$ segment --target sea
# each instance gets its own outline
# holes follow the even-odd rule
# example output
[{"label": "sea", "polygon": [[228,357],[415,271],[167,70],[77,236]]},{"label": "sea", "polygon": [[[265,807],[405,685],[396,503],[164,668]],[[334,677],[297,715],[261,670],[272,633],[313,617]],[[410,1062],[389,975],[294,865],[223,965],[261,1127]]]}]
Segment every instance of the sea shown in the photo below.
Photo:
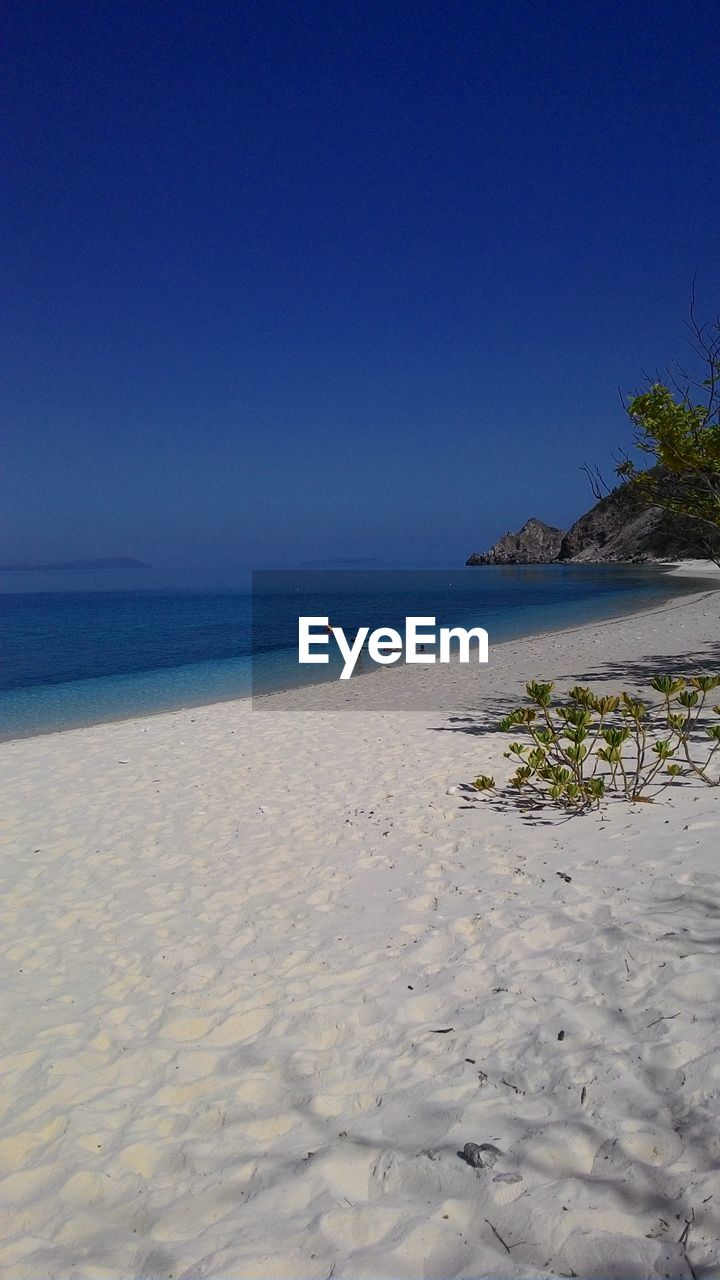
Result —
[{"label": "sea", "polygon": [[297,612],[327,617],[351,634],[360,625],[402,627],[409,614],[435,616],[439,625],[483,626],[489,633],[491,663],[493,644],[621,615],[703,588],[703,580],[672,576],[658,567],[552,565],[445,569],[319,570],[264,573],[252,580],[246,572],[215,574],[189,583],[186,575],[156,575],[126,568],[101,578],[88,571],[0,574],[0,739],[10,739],[237,698],[337,677],[339,666],[297,668]]}]

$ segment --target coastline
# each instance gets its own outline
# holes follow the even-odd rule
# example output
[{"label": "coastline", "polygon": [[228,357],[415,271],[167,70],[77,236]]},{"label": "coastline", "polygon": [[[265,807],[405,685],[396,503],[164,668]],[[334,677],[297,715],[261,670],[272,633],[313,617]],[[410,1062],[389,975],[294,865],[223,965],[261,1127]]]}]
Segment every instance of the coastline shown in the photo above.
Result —
[{"label": "coastline", "polygon": [[[468,797],[464,787],[478,772],[503,772],[507,736],[496,732],[496,717],[532,677],[639,687],[658,663],[718,669],[718,595],[709,591],[602,623],[507,643],[486,675],[453,668],[453,711],[328,708],[317,703],[253,708],[242,699],[1,743],[5,822],[0,921],[5,979],[0,999],[5,1037],[0,1053],[0,1263],[8,1280],[188,1277],[364,1277],[598,1275],[690,1277],[720,1268],[720,1205],[716,1169],[716,1029],[720,1008],[717,965],[719,790],[682,786],[654,804],[617,804],[579,819],[546,813],[531,820]],[[491,1143],[500,1153],[474,1171],[456,1155],[467,1142]],[[677,1241],[692,1217],[687,1252]],[[364,686],[381,688],[392,667]]]},{"label": "coastline", "polygon": [[[388,681],[390,670],[376,668],[357,673],[352,682],[352,695],[348,697],[348,687],[335,681],[322,681],[261,694],[231,695],[227,697],[185,701],[177,707],[137,712],[90,721],[83,724],[0,736],[0,746],[8,742],[79,732],[87,728],[138,721],[237,702],[251,702],[258,708],[285,705],[289,707],[331,707],[337,700],[345,704],[365,701],[357,696],[356,680],[366,681],[369,676]],[[698,579],[707,583],[704,590],[677,597],[671,594],[661,603],[648,601],[605,618],[587,620],[572,626],[545,627],[514,639],[502,640],[491,645],[491,654],[501,652],[509,646],[516,646],[549,636],[571,635],[588,630],[609,626],[635,616],[660,613],[675,608],[681,608],[720,589],[720,569],[706,561],[687,560],[653,564],[649,567],[672,576]],[[394,669],[392,709],[412,708],[414,698],[410,686],[406,684],[397,703],[397,677],[406,681],[417,675],[417,671],[399,663]],[[457,682],[447,680],[445,671],[435,674],[437,711],[443,710],[444,685]],[[368,699],[368,709],[385,709],[383,704],[388,685],[381,691],[378,685],[376,699]],[[470,668],[466,673],[469,680],[478,677]],[[450,691],[450,697],[457,697],[457,687]],[[456,673],[460,668],[453,662],[452,669]]]},{"label": "coastline", "polygon": [[[358,708],[377,711],[432,710],[436,715],[473,707],[504,694],[521,698],[527,678],[565,679],[573,683],[573,662],[598,666],[596,650],[605,638],[621,647],[640,642],[633,623],[645,620],[652,627],[652,623],[676,611],[700,610],[702,629],[718,627],[718,609],[712,607],[720,586],[720,568],[707,568],[704,574],[706,589],[598,620],[583,622],[571,627],[547,629],[490,645],[490,664],[481,668],[473,664],[412,668],[402,664],[372,671],[347,683],[316,684],[264,695],[253,700],[256,711],[286,708],[296,710]],[[675,636],[667,636],[655,647],[659,665],[664,657],[678,658],[685,642],[681,627]],[[668,572],[693,579],[696,575],[695,562],[689,561],[672,567]],[[601,684],[612,678],[612,672],[595,671],[594,679]]]}]

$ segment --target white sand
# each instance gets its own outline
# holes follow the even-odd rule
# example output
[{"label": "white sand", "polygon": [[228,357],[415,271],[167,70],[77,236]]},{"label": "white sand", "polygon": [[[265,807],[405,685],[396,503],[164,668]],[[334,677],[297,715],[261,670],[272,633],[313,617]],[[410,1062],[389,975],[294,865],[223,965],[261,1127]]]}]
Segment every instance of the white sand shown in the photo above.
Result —
[{"label": "white sand", "polygon": [[[452,714],[302,709],[237,702],[0,745],[5,824],[1,867],[0,1270],[8,1280],[578,1275],[633,1280],[634,1277],[720,1277],[720,790],[684,788],[652,806],[614,804],[604,815],[530,822],[449,791],[481,772],[501,771],[505,738],[478,732],[477,716],[493,711],[528,677],[612,676],[616,683],[636,685],[668,654],[679,668],[688,653],[693,667],[719,667],[718,594],[610,623],[502,646],[488,670],[455,686]],[[495,1143],[502,1152],[493,1168],[475,1172],[456,1156],[466,1141]],[[634,679],[620,681],[613,665],[631,663]],[[412,678],[392,669],[368,680]],[[693,1213],[686,1248],[677,1242]]]}]

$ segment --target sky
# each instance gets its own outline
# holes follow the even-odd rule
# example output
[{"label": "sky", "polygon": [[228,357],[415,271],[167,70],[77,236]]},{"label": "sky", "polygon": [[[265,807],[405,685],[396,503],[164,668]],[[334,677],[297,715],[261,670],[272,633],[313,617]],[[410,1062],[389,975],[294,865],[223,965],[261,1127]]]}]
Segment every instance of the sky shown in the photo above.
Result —
[{"label": "sky", "polygon": [[85,2],[6,0],[3,37],[3,364],[0,394],[0,561],[133,556],[161,566],[258,566],[335,558],[459,563],[532,515],[565,527],[593,503],[581,464],[597,463],[611,478],[614,454],[631,440],[619,395],[686,351],[685,319],[694,275],[703,315],[720,310],[717,149],[720,96],[716,64],[720,17],[716,2],[530,3],[250,0]]}]

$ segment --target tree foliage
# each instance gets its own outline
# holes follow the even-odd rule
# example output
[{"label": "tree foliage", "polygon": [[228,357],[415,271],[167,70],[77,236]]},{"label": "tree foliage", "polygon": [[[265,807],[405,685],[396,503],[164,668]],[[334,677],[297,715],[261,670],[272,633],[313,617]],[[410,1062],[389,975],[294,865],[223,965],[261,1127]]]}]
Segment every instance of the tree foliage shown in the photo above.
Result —
[{"label": "tree foliage", "polygon": [[616,471],[644,502],[695,522],[700,543],[715,561],[720,555],[720,316],[708,324],[701,325],[696,321],[694,298],[690,310],[691,347],[700,364],[700,372],[690,374],[681,369],[669,373],[668,384],[658,378],[650,379],[647,388],[630,399],[625,406],[635,428],[635,445],[649,465],[641,466],[626,456]]}]

